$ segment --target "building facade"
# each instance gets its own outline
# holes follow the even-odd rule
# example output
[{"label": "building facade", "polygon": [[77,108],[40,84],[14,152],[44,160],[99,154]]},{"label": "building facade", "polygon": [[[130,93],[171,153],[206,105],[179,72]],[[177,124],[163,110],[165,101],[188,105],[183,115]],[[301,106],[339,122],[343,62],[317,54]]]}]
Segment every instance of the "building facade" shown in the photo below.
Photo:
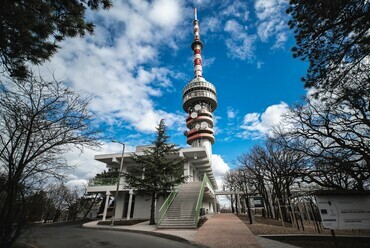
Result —
[{"label": "building facade", "polygon": [[[202,77],[202,58],[201,53],[203,45],[200,39],[200,33],[196,10],[195,8],[193,26],[194,39],[191,45],[194,61],[194,78],[184,87],[182,103],[184,111],[188,114],[186,121],[186,126],[188,130],[184,132],[190,147],[181,148],[178,154],[172,155],[174,159],[180,157],[184,160],[184,173],[188,178],[187,182],[177,187],[164,199],[160,198],[156,203],[156,217],[159,228],[191,228],[196,227],[198,220],[202,214],[215,212],[218,204],[214,193],[217,186],[212,167],[212,146],[215,141],[213,128],[214,124],[213,113],[217,107],[216,87]],[[113,204],[116,204],[114,218],[119,219],[134,219],[150,218],[150,197],[139,194],[125,183],[125,178],[120,178],[118,197]],[[96,155],[94,159],[105,164],[108,170],[117,170],[122,164],[122,171],[126,173],[134,173],[133,167],[137,166],[132,158],[132,152],[122,154],[114,154]],[[108,195],[116,195],[117,179],[113,178],[109,179],[96,179],[90,180],[87,191],[91,193],[102,193]],[[143,150],[149,146],[138,146],[134,153],[139,156],[144,155]],[[103,219],[107,217],[109,211],[107,199]]]}]

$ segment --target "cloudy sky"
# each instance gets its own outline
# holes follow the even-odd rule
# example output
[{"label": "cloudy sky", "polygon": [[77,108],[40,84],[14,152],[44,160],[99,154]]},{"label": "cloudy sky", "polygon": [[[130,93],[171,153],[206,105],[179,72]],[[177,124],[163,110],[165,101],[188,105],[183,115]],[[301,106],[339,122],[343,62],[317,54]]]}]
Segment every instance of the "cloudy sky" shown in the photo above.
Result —
[{"label": "cloudy sky", "polygon": [[96,26],[94,35],[83,38],[68,39],[61,44],[62,48],[56,56],[42,68],[43,74],[54,72],[57,78],[66,82],[77,91],[92,96],[91,110],[95,113],[96,120],[103,132],[105,144],[100,151],[85,150],[83,154],[71,151],[67,156],[76,169],[70,176],[72,182],[76,183],[92,177],[104,169],[104,165],[92,159],[95,153],[117,153],[121,151],[121,146],[109,141],[115,139],[126,143],[129,152],[137,145],[149,144],[153,138],[155,127],[163,117],[171,134],[171,141],[181,146],[186,146],[186,139],[184,135],[186,114],[182,109],[182,89],[193,77],[192,51],[190,47],[193,37],[192,29],[193,8],[197,6],[200,25],[201,39],[204,43],[203,56],[203,77],[217,87],[218,107],[215,113],[216,121],[216,142],[213,147],[213,163],[216,175],[220,175],[229,169],[234,167],[233,162],[239,154],[248,151],[252,145],[261,141],[272,125],[278,123],[282,114],[305,94],[300,78],[304,76],[307,65],[299,60],[293,59],[290,50],[294,43],[293,35],[286,24],[289,18],[285,13],[287,0],[223,1],[200,0],[196,1],[155,0],[151,1],[138,0],[122,1],[117,0],[109,11],[89,12],[87,16]]}]

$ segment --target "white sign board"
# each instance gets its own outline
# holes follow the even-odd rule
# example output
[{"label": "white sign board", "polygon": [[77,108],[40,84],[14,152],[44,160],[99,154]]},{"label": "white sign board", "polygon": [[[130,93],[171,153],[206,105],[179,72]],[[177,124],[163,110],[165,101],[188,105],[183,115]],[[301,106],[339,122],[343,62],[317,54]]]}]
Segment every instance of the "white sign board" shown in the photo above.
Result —
[{"label": "white sign board", "polygon": [[256,196],[252,198],[251,201],[252,204],[250,205],[252,205],[251,208],[264,208],[263,199],[262,197],[258,196],[256,198]]},{"label": "white sign board", "polygon": [[322,220],[322,223],[325,228],[334,229],[370,229],[370,195],[315,195]]}]

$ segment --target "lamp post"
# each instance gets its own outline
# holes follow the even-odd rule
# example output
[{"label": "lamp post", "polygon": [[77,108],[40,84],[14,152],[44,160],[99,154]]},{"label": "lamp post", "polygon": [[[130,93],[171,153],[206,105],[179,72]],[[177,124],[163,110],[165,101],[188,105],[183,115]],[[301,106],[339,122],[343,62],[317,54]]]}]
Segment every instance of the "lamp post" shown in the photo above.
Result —
[{"label": "lamp post", "polygon": [[117,203],[119,189],[120,183],[120,179],[122,172],[123,162],[124,156],[125,144],[121,142],[114,140],[112,140],[112,142],[121,144],[122,146],[122,155],[120,165],[118,176],[116,191],[115,196],[115,201],[113,210],[112,215],[111,222],[111,226],[115,225],[114,224],[115,219],[115,215]]}]

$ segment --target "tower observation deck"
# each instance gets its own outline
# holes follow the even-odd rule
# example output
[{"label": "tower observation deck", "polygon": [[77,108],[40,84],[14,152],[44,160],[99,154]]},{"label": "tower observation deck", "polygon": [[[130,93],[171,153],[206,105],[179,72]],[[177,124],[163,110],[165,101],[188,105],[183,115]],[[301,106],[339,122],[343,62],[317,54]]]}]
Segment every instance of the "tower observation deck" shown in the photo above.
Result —
[{"label": "tower observation deck", "polygon": [[194,19],[193,23],[194,39],[191,45],[191,47],[194,52],[194,73],[195,77],[187,84],[183,90],[183,110],[188,113],[186,120],[186,125],[189,130],[184,133],[187,137],[187,143],[194,147],[205,146],[211,154],[211,146],[215,141],[213,128],[214,126],[213,113],[217,107],[216,89],[214,85],[203,78],[202,73],[202,59],[201,52],[203,48],[203,44],[200,40],[199,22],[198,22],[196,9],[194,9]]}]

